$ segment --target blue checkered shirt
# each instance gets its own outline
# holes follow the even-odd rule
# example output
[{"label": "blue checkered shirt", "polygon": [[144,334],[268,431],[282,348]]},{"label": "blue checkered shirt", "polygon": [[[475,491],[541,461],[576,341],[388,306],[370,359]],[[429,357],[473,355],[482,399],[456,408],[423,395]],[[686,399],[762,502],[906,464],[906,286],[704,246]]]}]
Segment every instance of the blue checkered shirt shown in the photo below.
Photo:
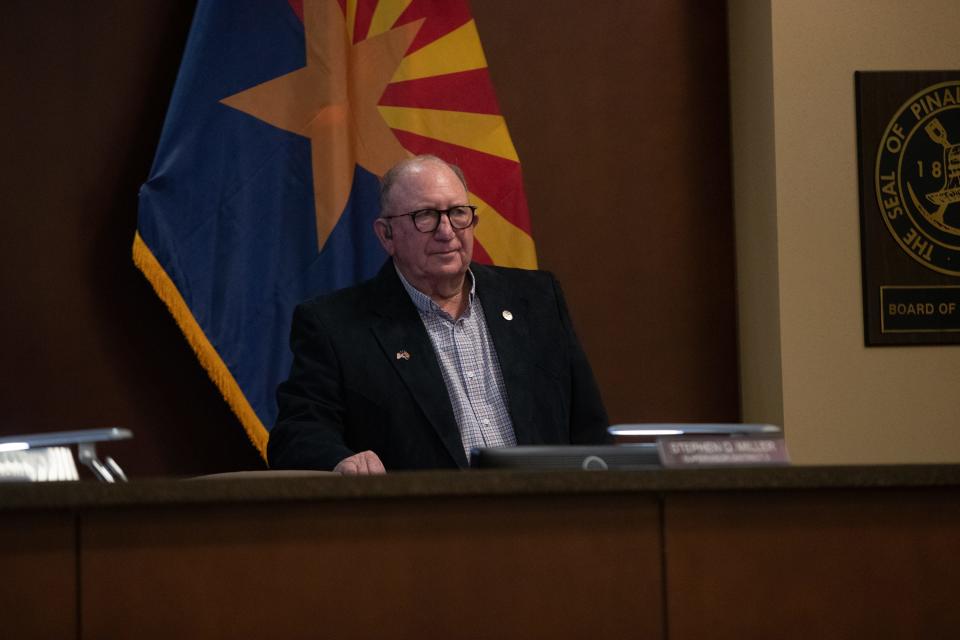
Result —
[{"label": "blue checkered shirt", "polygon": [[467,307],[459,319],[455,320],[438,306],[430,297],[416,289],[397,271],[403,284],[418,311],[433,345],[458,425],[463,446],[468,459],[472,448],[516,445],[516,439],[506,402],[507,398],[498,357],[486,325],[482,305],[476,294],[476,283],[472,273],[468,270],[471,286]]}]

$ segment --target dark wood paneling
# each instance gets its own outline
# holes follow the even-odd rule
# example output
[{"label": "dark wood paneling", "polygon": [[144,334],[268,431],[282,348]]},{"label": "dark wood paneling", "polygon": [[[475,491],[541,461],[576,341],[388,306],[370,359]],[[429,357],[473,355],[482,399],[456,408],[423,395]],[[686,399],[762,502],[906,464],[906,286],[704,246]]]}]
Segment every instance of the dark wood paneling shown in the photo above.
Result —
[{"label": "dark wood paneling", "polygon": [[652,420],[737,420],[739,413],[729,147],[725,3],[694,0],[583,2],[579,0],[553,0],[548,4],[510,0],[472,0],[472,6],[502,109],[522,162],[540,266],[555,272],[562,282],[579,333],[598,377],[613,422]]},{"label": "dark wood paneling", "polygon": [[72,638],[76,636],[77,614],[76,530],[75,517],[68,512],[18,513],[4,514],[0,523],[0,613],[0,624],[3,630],[2,635],[7,638]]},{"label": "dark wood paneling", "polygon": [[8,92],[0,107],[4,129],[0,171],[0,260],[0,351],[4,357],[0,380],[0,401],[5,417],[0,433],[6,434],[122,425],[135,431],[135,440],[104,447],[132,476],[196,474],[264,466],[164,308],[133,264],[130,254],[136,222],[137,193],[150,168],[193,11],[193,1],[129,2],[122,0],[97,0],[89,3],[51,2],[6,2],[0,38],[0,62]]},{"label": "dark wood paneling", "polygon": [[960,526],[960,494],[955,490],[885,492],[815,492],[670,496],[665,505],[665,536],[670,637],[676,640],[700,638],[906,638],[946,637],[960,626],[960,609],[955,604],[956,576],[960,574],[957,531]]},{"label": "dark wood paneling", "polygon": [[946,638],[956,636],[960,615],[954,601],[960,509],[956,466],[936,467],[815,468],[605,473],[414,473],[375,478],[265,477],[259,480],[160,481],[111,486],[94,483],[66,483],[24,491],[1,486],[0,564],[5,571],[0,603],[7,629],[35,637],[127,638],[194,637],[390,637],[657,638]]},{"label": "dark wood paneling", "polygon": [[320,637],[357,638],[455,638],[662,637],[662,614],[659,563],[659,514],[655,498],[648,496],[597,496],[591,499],[544,496],[524,498],[433,499],[275,505],[102,512],[85,517],[83,529],[83,637],[104,639],[126,637],[132,632],[140,638],[199,637],[209,638]]}]

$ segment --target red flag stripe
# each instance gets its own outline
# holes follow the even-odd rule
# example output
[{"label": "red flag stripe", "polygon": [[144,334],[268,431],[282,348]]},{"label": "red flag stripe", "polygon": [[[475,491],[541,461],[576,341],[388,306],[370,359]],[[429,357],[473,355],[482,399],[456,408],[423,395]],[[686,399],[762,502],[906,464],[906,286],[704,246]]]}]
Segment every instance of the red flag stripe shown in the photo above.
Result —
[{"label": "red flag stripe", "polygon": [[[289,5],[295,14],[302,23],[303,20],[303,0],[288,0]],[[344,10],[344,0],[339,0],[340,5],[342,10]]]},{"label": "red flag stripe", "polygon": [[502,216],[527,234],[532,235],[528,208],[523,188],[521,169],[519,163],[494,156],[467,148],[411,133],[394,129],[393,131],[403,147],[415,154],[434,154],[462,168],[468,179],[469,188],[498,212]]},{"label": "red flag stripe", "polygon": [[472,70],[394,83],[388,85],[378,104],[389,106],[424,108],[496,115],[500,114],[493,86],[487,68]]},{"label": "red flag stripe", "polygon": [[492,265],[493,261],[488,254],[479,241],[475,237],[473,247],[473,255],[472,257],[473,261],[485,264]]},{"label": "red flag stripe", "polygon": [[424,18],[426,19],[408,50],[407,55],[427,45],[463,25],[472,19],[470,12],[465,0],[413,0],[404,12],[397,20],[393,26],[397,27]]},{"label": "red flag stripe", "polygon": [[378,1],[379,0],[358,0],[355,18],[353,36],[353,42],[357,43],[367,38],[370,26]]}]

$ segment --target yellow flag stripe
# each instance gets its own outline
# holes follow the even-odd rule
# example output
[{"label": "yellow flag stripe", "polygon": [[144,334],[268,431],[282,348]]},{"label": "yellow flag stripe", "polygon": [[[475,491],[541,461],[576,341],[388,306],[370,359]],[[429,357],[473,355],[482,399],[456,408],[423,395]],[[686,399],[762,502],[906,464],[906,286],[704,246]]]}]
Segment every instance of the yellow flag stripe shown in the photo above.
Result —
[{"label": "yellow flag stripe", "polygon": [[413,0],[381,0],[377,5],[373,14],[367,36],[368,38],[390,30],[396,21],[404,12]]},{"label": "yellow flag stripe", "polygon": [[392,82],[397,82],[487,67],[474,20],[470,20],[465,24],[404,58],[392,78]]},{"label": "yellow flag stripe", "polygon": [[504,118],[500,115],[480,114],[419,108],[380,106],[378,108],[383,118],[391,128],[417,134],[426,137],[472,149],[518,162],[518,156],[510,138]]},{"label": "yellow flag stripe", "polygon": [[345,9],[346,26],[348,38],[348,42],[352,44],[354,37],[357,4],[358,0],[346,0]]},{"label": "yellow flag stripe", "polygon": [[529,269],[537,269],[536,253],[533,239],[525,232],[517,227],[475,194],[471,193],[469,196],[472,203],[477,205],[479,222],[475,231],[475,236],[496,265]]}]

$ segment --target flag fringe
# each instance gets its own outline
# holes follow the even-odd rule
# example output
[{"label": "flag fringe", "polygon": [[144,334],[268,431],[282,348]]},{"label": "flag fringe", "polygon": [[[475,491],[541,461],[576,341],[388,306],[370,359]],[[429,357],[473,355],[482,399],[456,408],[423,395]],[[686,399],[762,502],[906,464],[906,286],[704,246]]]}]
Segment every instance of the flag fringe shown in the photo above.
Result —
[{"label": "flag fringe", "polygon": [[157,295],[165,304],[203,367],[241,423],[247,435],[262,457],[266,460],[267,431],[249,403],[233,376],[214,347],[209,341],[184,300],[180,292],[137,231],[133,243],[133,261],[149,281]]}]

